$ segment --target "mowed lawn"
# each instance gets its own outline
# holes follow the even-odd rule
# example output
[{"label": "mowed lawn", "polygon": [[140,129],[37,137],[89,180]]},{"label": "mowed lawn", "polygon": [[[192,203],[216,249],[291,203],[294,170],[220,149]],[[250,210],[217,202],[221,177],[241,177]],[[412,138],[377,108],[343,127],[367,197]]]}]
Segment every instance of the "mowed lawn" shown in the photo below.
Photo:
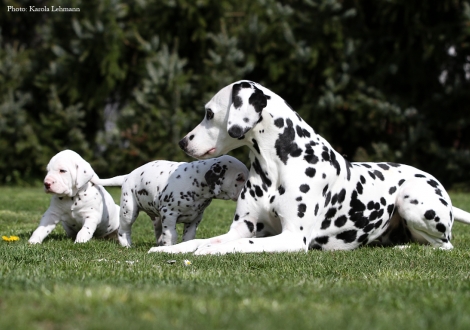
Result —
[{"label": "mowed lawn", "polygon": [[[121,248],[117,243],[95,239],[86,244],[75,244],[68,239],[60,226],[40,245],[31,246],[26,242],[49,204],[49,197],[39,188],[14,188],[0,187],[0,235],[17,235],[21,239],[16,242],[0,242],[0,329],[280,329],[470,329],[470,227],[457,223],[453,231],[454,251],[442,251],[423,246],[413,245],[409,249],[377,248],[367,247],[352,251],[269,254],[235,254],[224,256],[209,256],[146,254],[155,243],[151,221],[142,213],[133,228],[134,247],[130,249]],[[208,237],[227,232],[236,203],[227,201],[214,201],[207,210],[198,232],[198,237]],[[451,197],[455,206],[470,210],[470,194],[453,193]],[[119,201],[119,189],[111,189],[114,199]],[[188,267],[184,263],[185,258],[192,262]]]}]

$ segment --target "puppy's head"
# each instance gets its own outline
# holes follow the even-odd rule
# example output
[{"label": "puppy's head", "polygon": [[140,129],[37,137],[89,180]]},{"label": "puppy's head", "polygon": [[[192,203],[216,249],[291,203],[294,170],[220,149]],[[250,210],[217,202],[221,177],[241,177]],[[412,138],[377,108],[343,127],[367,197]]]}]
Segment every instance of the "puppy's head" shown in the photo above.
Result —
[{"label": "puppy's head", "polygon": [[229,199],[236,201],[248,177],[249,172],[246,166],[241,162],[233,157],[226,155],[214,159],[213,165],[211,166],[210,170],[205,173],[205,179],[210,188],[214,193],[214,198],[227,200]]},{"label": "puppy's head", "polygon": [[257,84],[247,81],[241,81],[227,86],[218,92],[205,106],[206,114],[202,122],[182,139],[179,144],[182,149],[190,156],[200,159],[205,159],[214,157],[225,154],[229,151],[245,144],[243,140],[246,134],[260,121],[262,110],[266,107],[268,97],[259,89]]},{"label": "puppy's head", "polygon": [[84,186],[95,174],[89,163],[85,161],[82,157],[73,151],[69,150],[64,150],[52,157],[47,167],[47,174],[44,180],[44,186],[45,192],[59,195],[63,195],[71,197],[75,196],[78,190]]}]

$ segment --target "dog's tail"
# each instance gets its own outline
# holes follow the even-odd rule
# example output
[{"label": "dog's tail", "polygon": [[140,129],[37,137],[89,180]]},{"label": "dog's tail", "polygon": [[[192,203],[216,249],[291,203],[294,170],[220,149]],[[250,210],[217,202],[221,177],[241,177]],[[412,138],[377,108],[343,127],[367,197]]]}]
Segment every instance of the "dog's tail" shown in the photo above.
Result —
[{"label": "dog's tail", "polygon": [[94,176],[90,181],[96,185],[107,186],[122,186],[122,185],[125,181],[128,175],[120,175],[122,176],[117,176],[112,178],[106,179],[101,179],[97,176]]},{"label": "dog's tail", "polygon": [[455,207],[453,207],[453,211],[454,219],[459,222],[463,223],[468,224],[470,225],[470,213]]}]

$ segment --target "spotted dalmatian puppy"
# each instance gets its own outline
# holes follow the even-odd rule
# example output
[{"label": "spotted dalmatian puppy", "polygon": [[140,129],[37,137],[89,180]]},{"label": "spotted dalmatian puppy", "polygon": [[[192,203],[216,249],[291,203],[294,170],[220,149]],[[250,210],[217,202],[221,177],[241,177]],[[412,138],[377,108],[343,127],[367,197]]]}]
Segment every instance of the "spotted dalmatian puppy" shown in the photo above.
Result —
[{"label": "spotted dalmatian puppy", "polygon": [[105,189],[90,182],[95,173],[88,162],[75,152],[70,150],[64,150],[52,157],[47,167],[47,174],[44,180],[44,188],[46,193],[53,194],[49,207],[42,217],[39,225],[30,238],[28,243],[35,244],[40,244],[51,231],[60,223],[69,237],[75,239],[75,243],[83,243],[88,241],[94,236],[100,238],[112,238],[116,236],[119,223],[119,208],[110,195]]},{"label": "spotted dalmatian puppy", "polygon": [[410,166],[387,162],[377,163],[351,163],[334,150],[328,142],[314,131],[282,98],[259,84],[248,81],[240,81],[223,88],[205,105],[206,115],[202,122],[180,142],[181,149],[195,158],[204,159],[216,156],[245,145],[250,149],[251,168],[249,177],[239,197],[235,214],[229,232],[223,235],[207,239],[199,239],[168,247],[153,248],[148,252],[166,252],[173,253],[194,252],[198,254],[222,254],[234,252],[271,252],[319,250],[349,250],[368,244],[401,244],[409,242],[427,243],[436,248],[451,249],[451,229],[454,220],[470,224],[470,214],[452,206],[450,198],[438,180],[429,174]]},{"label": "spotted dalmatian puppy", "polygon": [[131,228],[140,211],[144,211],[152,220],[154,227],[157,245],[167,246],[176,244],[177,238],[176,223],[184,223],[183,242],[194,239],[197,228],[202,219],[204,211],[214,198],[236,201],[248,177],[248,170],[245,165],[227,154],[218,158],[187,163],[183,162],[173,162],[161,160],[150,162],[136,169],[129,174],[108,179],[92,179],[95,184],[107,186],[122,186],[121,196],[120,225],[118,238],[121,245],[125,247],[131,247]]}]

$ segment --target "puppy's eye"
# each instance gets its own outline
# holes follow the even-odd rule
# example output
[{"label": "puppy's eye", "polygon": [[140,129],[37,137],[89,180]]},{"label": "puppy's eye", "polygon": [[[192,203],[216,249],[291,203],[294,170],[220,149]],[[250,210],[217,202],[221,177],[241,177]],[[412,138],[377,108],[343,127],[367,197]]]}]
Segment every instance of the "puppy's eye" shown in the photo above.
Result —
[{"label": "puppy's eye", "polygon": [[211,120],[214,116],[214,114],[211,109],[207,109],[206,112],[206,118],[207,120]]},{"label": "puppy's eye", "polygon": [[67,171],[62,169],[61,168],[60,173],[66,173]]}]

